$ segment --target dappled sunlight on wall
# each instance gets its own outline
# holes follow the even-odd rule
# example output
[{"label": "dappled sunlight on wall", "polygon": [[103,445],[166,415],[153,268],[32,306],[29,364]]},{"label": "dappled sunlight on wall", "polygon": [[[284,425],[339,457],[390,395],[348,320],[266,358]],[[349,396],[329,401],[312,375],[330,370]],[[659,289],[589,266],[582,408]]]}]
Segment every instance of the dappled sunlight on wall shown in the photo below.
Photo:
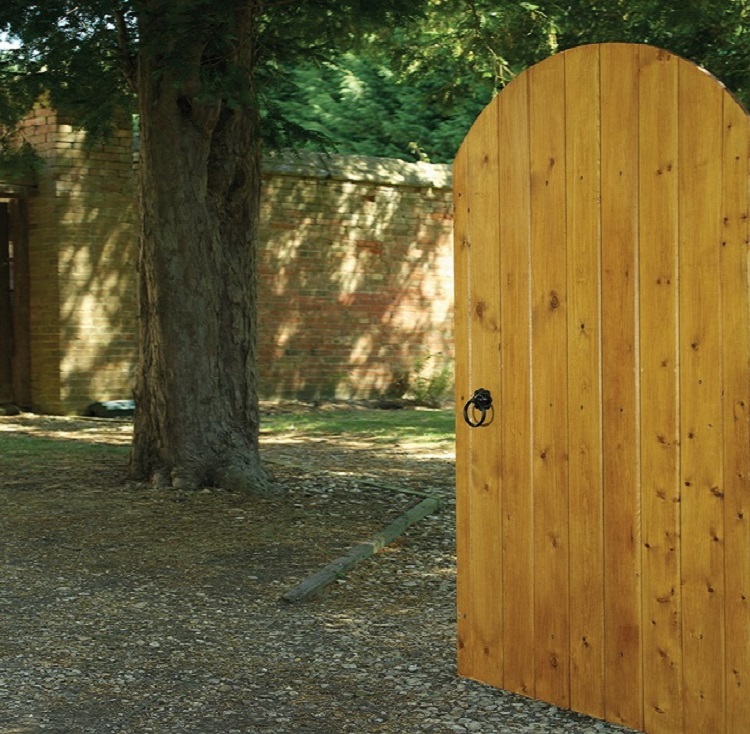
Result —
[{"label": "dappled sunlight on wall", "polygon": [[[69,257],[61,259],[62,290],[60,308],[61,328],[64,339],[61,364],[62,400],[84,406],[96,400],[131,397],[132,369],[136,348],[135,297],[135,270],[132,225],[113,222],[110,217],[99,215],[87,223],[86,231],[94,240],[87,242],[76,236],[62,238],[61,254],[66,253]],[[85,197],[76,204],[85,204]]]},{"label": "dappled sunlight on wall", "polygon": [[131,132],[127,126],[115,132],[113,139],[104,145],[86,146],[84,134],[59,121],[54,111],[39,108],[26,122],[26,135],[44,161],[39,176],[39,196],[29,200],[29,212],[32,392],[34,408],[47,412],[82,412],[92,401],[130,397],[132,372],[136,356],[136,306],[135,302],[136,204],[134,193]]},{"label": "dappled sunlight on wall", "polygon": [[[442,373],[452,364],[452,208],[450,168],[384,159],[311,155],[265,159],[260,223],[258,376],[260,397],[327,398],[401,397],[419,368]],[[136,261],[137,245],[137,205],[130,130],[126,124],[108,144],[87,147],[81,133],[60,122],[53,110],[37,108],[27,121],[25,135],[42,159],[36,195],[28,198],[30,404],[41,412],[80,413],[95,401],[130,397],[137,356]]]},{"label": "dappled sunlight on wall", "polygon": [[430,354],[429,367],[437,371],[452,360],[452,207],[449,167],[367,158],[314,155],[267,162],[264,168],[264,188],[260,240],[260,386],[263,397],[321,397],[356,398],[385,396],[400,397],[406,390],[410,374]]}]

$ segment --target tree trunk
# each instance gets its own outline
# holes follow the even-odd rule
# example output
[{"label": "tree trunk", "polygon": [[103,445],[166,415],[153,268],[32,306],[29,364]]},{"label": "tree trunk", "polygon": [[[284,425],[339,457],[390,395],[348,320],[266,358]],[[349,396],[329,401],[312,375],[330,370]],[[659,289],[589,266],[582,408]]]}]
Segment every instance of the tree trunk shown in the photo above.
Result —
[{"label": "tree trunk", "polygon": [[137,407],[131,464],[135,476],[181,489],[213,484],[230,489],[265,489],[267,484],[258,453],[259,416],[256,383],[256,247],[260,186],[260,142],[257,105],[235,105],[208,89],[202,76],[206,49],[197,32],[190,39],[191,47],[167,48],[162,34],[142,24],[138,72],[141,141],[139,182],[141,223],[139,262],[140,361],[135,393]]}]

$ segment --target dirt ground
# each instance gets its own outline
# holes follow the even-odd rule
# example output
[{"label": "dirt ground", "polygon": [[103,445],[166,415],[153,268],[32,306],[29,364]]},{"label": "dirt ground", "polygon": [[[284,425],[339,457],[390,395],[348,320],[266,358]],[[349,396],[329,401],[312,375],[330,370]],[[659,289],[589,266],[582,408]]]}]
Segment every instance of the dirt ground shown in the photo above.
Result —
[{"label": "dirt ground", "polygon": [[[74,450],[78,442],[128,444],[131,428],[128,422],[23,416],[0,418],[0,431],[46,436],[71,449],[60,459],[33,458],[18,472],[0,462],[0,728],[1,734],[413,734],[501,734],[612,734],[625,730],[459,678],[456,673],[454,469],[452,451],[444,445],[390,445],[340,437],[301,438],[293,433],[262,436],[262,452],[276,480],[277,491],[261,498],[214,489],[183,493],[137,484],[128,478],[126,460],[105,460],[96,452]],[[413,525],[398,541],[358,566],[311,601],[288,605],[281,595],[419,502],[423,491],[444,496],[443,509]]]},{"label": "dirt ground", "polygon": [[[130,481],[125,460],[112,462],[71,451],[70,458],[55,462],[31,461],[21,471],[7,472],[0,461],[0,488],[3,586],[0,595],[3,628],[0,637],[0,731],[9,734],[43,731],[120,731],[114,723],[123,719],[122,732],[141,731],[149,717],[138,723],[122,694],[147,673],[166,690],[174,687],[181,674],[169,664],[162,671],[151,658],[171,645],[175,654],[189,648],[192,666],[216,669],[215,680],[227,680],[227,661],[208,654],[208,645],[192,645],[223,619],[227,626],[215,640],[227,653],[236,643],[238,619],[246,618],[244,638],[259,626],[268,640],[267,618],[279,615],[278,630],[293,621],[279,595],[381,528],[421,499],[409,491],[452,493],[453,472],[450,452],[422,447],[418,456],[406,446],[383,446],[339,437],[308,439],[282,434],[262,437],[262,452],[275,480],[276,491],[265,498],[209,489],[183,495]],[[123,421],[24,416],[0,418],[0,430],[73,442],[126,445],[130,440],[131,423]],[[348,585],[361,604],[369,592],[347,578],[323,594],[328,612],[346,617]],[[204,721],[193,730],[190,716],[176,703],[173,726],[153,731],[228,731]],[[439,578],[452,584],[452,542],[449,529]],[[382,553],[379,564],[396,557],[410,543],[407,536]],[[257,731],[269,707],[253,714],[246,704],[242,714],[253,722],[248,731]],[[137,708],[153,709],[154,685],[143,689]],[[130,674],[112,668],[118,657],[132,660]],[[370,603],[392,603],[380,588]],[[366,562],[353,576],[367,577]],[[136,637],[135,652],[122,653]],[[390,580],[399,582],[405,568]],[[192,607],[189,621],[181,613]],[[102,716],[114,722],[104,727]]]}]

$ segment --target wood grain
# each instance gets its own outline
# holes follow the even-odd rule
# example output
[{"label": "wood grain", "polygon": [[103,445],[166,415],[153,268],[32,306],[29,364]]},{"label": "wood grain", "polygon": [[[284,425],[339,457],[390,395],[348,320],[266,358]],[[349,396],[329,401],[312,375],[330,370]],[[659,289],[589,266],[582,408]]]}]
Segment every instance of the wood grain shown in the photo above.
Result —
[{"label": "wood grain", "polygon": [[604,657],[605,719],[637,729],[643,728],[642,636],[641,629],[640,457],[638,331],[638,174],[639,56],[637,47],[621,44],[606,44],[601,47],[601,99],[602,353],[602,447],[604,538],[604,602],[605,644]]},{"label": "wood grain", "polygon": [[721,320],[721,298],[719,268],[722,208],[722,91],[712,78],[681,64],[679,78],[679,241],[680,434],[682,587],[683,591],[683,669],[686,734],[724,730],[724,554],[722,444],[723,438]]},{"label": "wood grain", "polygon": [[741,734],[750,722],[750,279],[748,270],[750,127],[747,114],[712,77],[685,60],[650,46],[604,43],[566,51],[527,70],[492,102],[475,124],[456,161],[457,410],[477,387],[489,388],[496,400],[491,422],[478,430],[457,421],[459,669],[465,675],[654,734]]},{"label": "wood grain", "polygon": [[564,95],[560,91],[565,89],[565,58],[557,55],[529,69],[531,204],[532,309],[533,461],[535,601],[535,647],[536,695],[543,700],[570,707],[569,608],[567,342],[567,297],[565,115]]},{"label": "wood grain", "polygon": [[468,227],[469,221],[468,151],[472,138],[468,136],[456,157],[453,167],[454,228],[454,308],[455,354],[456,446],[456,533],[457,555],[457,635],[458,673],[471,678],[473,672],[473,638],[471,610],[472,566],[470,555],[471,508],[470,497],[471,481],[471,434],[460,409],[470,397],[472,380],[470,365],[471,322],[469,315],[471,292],[470,248]]},{"label": "wood grain", "polygon": [[[469,251],[471,275],[471,291],[469,317],[471,321],[470,370],[472,391],[481,387],[489,390],[501,402],[500,374],[499,243],[498,227],[499,185],[497,172],[498,130],[497,104],[490,104],[473,126],[472,143],[468,150],[469,198],[471,215],[469,233]],[[502,632],[503,628],[502,609],[501,503],[500,422],[492,412],[488,423],[470,432],[470,504],[471,524],[469,540],[471,564],[470,587],[472,623],[471,653],[473,677],[501,687],[503,664]]]},{"label": "wood grain", "polygon": [[723,386],[724,390],[723,429],[725,567],[726,710],[728,734],[740,734],[747,729],[750,721],[750,579],[750,410],[750,330],[747,323],[750,310],[750,283],[748,279],[748,217],[750,210],[748,199],[748,172],[750,127],[747,114],[735,101],[724,94],[723,142],[724,148],[722,236],[720,258],[723,308],[722,315]]},{"label": "wood grain", "polygon": [[531,419],[531,328],[530,305],[531,289],[529,131],[528,76],[524,74],[505,89],[499,103],[499,138],[501,142],[498,173],[501,192],[499,215],[500,257],[501,272],[499,286],[501,302],[502,367],[501,371],[502,471],[503,512],[502,545],[503,558],[510,559],[504,565],[503,583],[504,653],[504,688],[526,695],[534,694],[534,587],[532,465]]},{"label": "wood grain", "polygon": [[568,404],[570,595],[571,610],[586,610],[582,613],[570,614],[571,688],[570,706],[574,709],[600,718],[604,716],[604,606],[601,371],[601,267],[600,174],[601,154],[599,46],[579,48],[565,55],[566,177],[566,206],[568,321]]},{"label": "wood grain", "polygon": [[641,51],[639,118],[640,142],[639,163],[640,279],[641,452],[643,575],[643,641],[644,725],[646,730],[678,734],[683,731],[682,682],[682,616],[680,550],[679,421],[678,392],[678,231],[677,58],[667,53],[644,47]]}]

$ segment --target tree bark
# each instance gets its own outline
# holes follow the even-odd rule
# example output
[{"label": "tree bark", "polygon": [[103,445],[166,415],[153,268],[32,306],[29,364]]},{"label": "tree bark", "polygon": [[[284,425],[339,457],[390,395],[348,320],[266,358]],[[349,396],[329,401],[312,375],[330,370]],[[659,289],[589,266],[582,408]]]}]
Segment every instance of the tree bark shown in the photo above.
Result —
[{"label": "tree bark", "polygon": [[[187,34],[170,34],[175,40],[170,48],[163,24],[154,20],[167,4],[157,2],[141,24],[137,79],[141,135],[139,185],[141,219],[139,269],[140,360],[135,392],[136,408],[131,466],[136,477],[182,489],[214,484],[230,489],[267,489],[267,481],[258,452],[259,418],[256,381],[257,224],[260,195],[260,143],[259,118],[249,82],[242,104],[236,104],[206,86],[207,45],[198,28]],[[245,2],[232,31],[235,45],[234,63],[250,66],[252,35],[252,3]]]}]

